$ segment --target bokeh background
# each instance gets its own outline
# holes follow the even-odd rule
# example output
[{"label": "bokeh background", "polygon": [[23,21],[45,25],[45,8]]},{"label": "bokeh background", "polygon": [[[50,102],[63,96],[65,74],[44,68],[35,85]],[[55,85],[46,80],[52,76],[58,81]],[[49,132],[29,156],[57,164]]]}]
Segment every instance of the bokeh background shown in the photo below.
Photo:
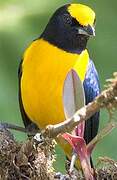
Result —
[{"label": "bokeh background", "polygon": [[[117,70],[117,18],[117,0],[105,0],[101,1],[83,0],[76,1],[64,0],[8,0],[0,0],[0,121],[10,122],[19,125],[23,125],[20,114],[19,110],[18,99],[18,76],[17,78],[18,65],[22,56],[24,50],[32,40],[38,37],[43,30],[49,19],[55,10],[56,9],[66,3],[77,2],[86,4],[92,7],[95,11],[97,16],[96,35],[95,39],[90,40],[88,47],[91,57],[94,61],[98,70],[102,89],[104,85],[105,79],[110,78],[113,72]],[[103,139],[97,146],[93,154],[95,162],[99,156],[108,156],[117,160],[117,128],[112,133]],[[58,159],[56,164],[56,168],[60,170],[64,170],[63,165],[64,156],[59,148],[57,148],[57,155]],[[101,112],[100,127],[101,128],[107,123],[108,119],[108,115],[106,111]],[[15,132],[15,135],[18,140],[23,141],[26,137],[26,135],[22,133]]]}]

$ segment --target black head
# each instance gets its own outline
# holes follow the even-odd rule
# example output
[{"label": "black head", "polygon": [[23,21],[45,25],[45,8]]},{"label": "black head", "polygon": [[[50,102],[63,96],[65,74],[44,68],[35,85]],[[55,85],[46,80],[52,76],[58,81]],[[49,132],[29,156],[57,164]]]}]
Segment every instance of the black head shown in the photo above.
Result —
[{"label": "black head", "polygon": [[[94,36],[95,31],[94,30],[95,16],[92,18],[94,12],[88,7],[84,5],[78,4],[68,4],[58,9],[54,14],[50,20],[41,36],[41,38],[45,39],[46,40],[52,44],[66,51],[74,53],[79,53],[85,49],[87,44],[87,42],[90,36]],[[86,12],[84,11],[85,9],[86,11]]]}]

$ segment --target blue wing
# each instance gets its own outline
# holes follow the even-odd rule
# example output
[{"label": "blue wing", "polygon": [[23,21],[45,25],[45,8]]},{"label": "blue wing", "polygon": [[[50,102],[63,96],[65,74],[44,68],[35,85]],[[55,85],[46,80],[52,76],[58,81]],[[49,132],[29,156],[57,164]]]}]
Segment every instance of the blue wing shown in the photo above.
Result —
[{"label": "blue wing", "polygon": [[[89,62],[87,71],[85,79],[83,84],[85,93],[86,103],[87,104],[92,101],[93,101],[93,100],[100,92],[100,87],[98,74],[94,64],[92,60],[89,61]],[[95,113],[86,123],[85,126],[85,130],[84,137],[86,141],[86,143],[89,143],[96,135],[98,131],[99,123],[99,112]]]}]

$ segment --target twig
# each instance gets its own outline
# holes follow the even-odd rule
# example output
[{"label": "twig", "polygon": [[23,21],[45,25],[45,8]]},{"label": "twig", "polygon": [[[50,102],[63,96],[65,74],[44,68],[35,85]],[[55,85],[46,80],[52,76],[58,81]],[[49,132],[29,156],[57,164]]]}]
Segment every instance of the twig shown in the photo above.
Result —
[{"label": "twig", "polygon": [[0,123],[0,129],[9,129],[22,132],[27,134],[30,135],[34,136],[37,132],[38,131],[34,129],[30,131],[30,130],[27,129],[20,126],[15,125],[10,123],[8,123],[2,122],[4,123]]},{"label": "twig", "polygon": [[0,123],[0,128],[9,129],[10,129],[22,132],[27,133],[27,130],[25,128],[12,124],[7,123],[3,122],[5,123]]},{"label": "twig", "polygon": [[108,134],[116,127],[117,127],[117,123],[115,122],[110,122],[104,127],[106,128],[101,129],[101,130],[97,135],[96,137],[92,139],[92,142],[91,140],[87,146],[88,153],[89,152],[91,152],[96,144],[101,140]]}]

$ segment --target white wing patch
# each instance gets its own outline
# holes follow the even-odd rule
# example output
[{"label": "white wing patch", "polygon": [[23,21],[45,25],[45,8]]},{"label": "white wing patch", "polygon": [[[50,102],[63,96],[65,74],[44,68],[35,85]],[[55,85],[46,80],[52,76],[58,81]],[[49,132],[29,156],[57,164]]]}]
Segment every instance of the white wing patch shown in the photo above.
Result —
[{"label": "white wing patch", "polygon": [[71,71],[69,71],[64,82],[63,93],[63,100],[64,110],[66,118],[66,119],[72,116],[76,111],[77,110],[84,106],[85,104],[85,100],[84,89],[82,83],[82,82],[79,77],[75,70],[71,69]]}]

